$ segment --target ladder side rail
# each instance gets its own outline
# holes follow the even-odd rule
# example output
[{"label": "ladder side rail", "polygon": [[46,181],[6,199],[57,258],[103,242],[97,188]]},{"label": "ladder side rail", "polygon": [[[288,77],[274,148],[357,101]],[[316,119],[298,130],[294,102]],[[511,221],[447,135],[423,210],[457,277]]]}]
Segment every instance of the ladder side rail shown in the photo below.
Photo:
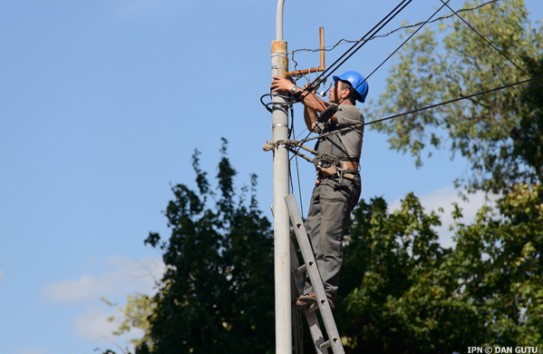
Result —
[{"label": "ladder side rail", "polygon": [[317,302],[325,328],[329,338],[329,344],[334,354],[344,354],[344,349],[341,342],[341,338],[339,335],[327,297],[326,297],[324,288],[313,252],[312,248],[310,244],[304,224],[297,207],[295,198],[292,194],[285,197],[286,204],[298,243],[305,263],[304,263],[313,288],[317,297]]},{"label": "ladder side rail", "polygon": [[[303,312],[306,319],[315,348],[317,354],[329,354],[328,348],[320,348],[326,341],[320,327],[317,315],[315,311],[306,308]],[[295,288],[297,291],[297,295],[302,295],[305,281],[304,278],[304,274],[300,270],[300,265],[298,257],[295,250],[296,250],[291,239],[291,269],[293,277],[293,293]],[[293,311],[293,313],[298,313],[301,311]]]}]

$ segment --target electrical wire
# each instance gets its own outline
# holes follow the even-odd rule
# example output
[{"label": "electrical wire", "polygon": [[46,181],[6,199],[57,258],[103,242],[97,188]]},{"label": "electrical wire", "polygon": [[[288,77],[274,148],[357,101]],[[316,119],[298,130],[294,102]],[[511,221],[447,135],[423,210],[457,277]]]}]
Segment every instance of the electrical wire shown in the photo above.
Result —
[{"label": "electrical wire", "polygon": [[[326,69],[314,80],[309,84],[294,98],[296,102],[302,101],[305,96],[302,96],[310,94],[310,88],[318,86],[316,83],[321,82],[325,80],[368,42],[370,37],[374,36],[404,9],[413,0],[402,0],[399,4],[382,19],[371,29],[338,58],[334,63]],[[265,94],[261,96],[260,101],[265,108],[271,113],[273,109],[269,108],[275,103],[264,103],[264,98],[272,94]]]},{"label": "electrical wire", "polygon": [[[449,1],[440,0],[443,5],[437,10],[425,21],[420,22],[415,25],[403,26],[392,31],[383,36],[387,36],[401,29],[411,27],[418,26],[418,28],[405,40],[382,62],[366,77],[366,81],[370,77],[380,68],[425,25],[444,18],[449,18],[453,16],[457,16],[486,42],[490,45],[520,70],[527,74],[525,70],[520,67],[510,59],[501,51],[472,26],[459,15],[459,12],[469,11],[473,11],[482,7],[498,1],[499,0],[492,0],[475,7],[456,11],[448,5]],[[383,19],[349,49],[325,71],[312,82],[314,83],[325,79],[332,74],[326,74],[332,67],[336,66],[332,71],[332,72],[336,70],[368,41],[377,38],[377,34],[372,35],[369,39],[365,40],[355,49],[356,45],[362,41],[371,32],[375,30],[378,31],[384,26],[381,26],[384,22],[387,23],[409,4],[403,1]],[[432,21],[432,18],[445,6],[453,13],[452,15],[444,16]],[[313,85],[311,84],[300,93],[303,94]],[[335,48],[341,41],[334,46]],[[300,100],[303,99],[300,95]]]},{"label": "electrical wire", "polygon": [[264,98],[270,96],[271,98],[271,94],[267,93],[268,94],[264,94],[260,97],[260,101],[263,106],[271,113],[273,112],[272,108],[269,107],[273,104],[272,102],[266,103],[264,102]]},{"label": "electrical wire", "polygon": [[377,34],[383,28],[412,2],[412,0],[403,0],[391,11],[371,29],[355,43],[327,68],[310,84],[305,88],[303,90],[300,95],[300,101],[306,96],[302,96],[309,94],[312,87],[317,87],[319,83],[324,81],[366,44],[372,36]]},{"label": "electrical wire", "polygon": [[[475,93],[436,103],[420,108],[392,115],[382,118],[367,122],[363,124],[365,126],[394,119],[402,117],[410,114],[414,114],[420,112],[434,108],[448,104],[479,96],[486,94],[521,85],[538,80],[543,79],[543,74],[538,76],[534,77],[512,83],[507,84]],[[354,125],[347,126],[331,132],[308,138],[298,141],[300,145],[313,140],[319,139],[322,137],[344,132],[350,129],[354,129],[361,124],[352,124]]]},{"label": "electrical wire", "polygon": [[[368,41],[384,38],[389,36],[401,30],[404,30],[420,26],[422,24],[426,23],[426,21],[422,21],[417,23],[401,26],[385,34],[377,34],[368,39]],[[291,60],[294,64],[294,68],[296,71],[298,64],[294,57],[295,53],[304,51],[311,52],[320,52],[321,50],[319,47],[318,49],[312,48],[302,48],[291,51]],[[491,0],[477,6],[468,8],[463,8],[457,11],[457,13],[467,12],[471,12],[479,9],[491,4],[498,2],[500,0]],[[359,43],[360,39],[357,40],[341,39],[333,45],[323,49],[328,52],[333,50],[340,45],[345,44]],[[436,22],[456,16],[456,14],[452,13],[454,14],[445,15],[437,18],[427,23],[432,24]]]},{"label": "electrical wire", "polygon": [[[396,49],[369,74],[366,76],[365,81],[366,81],[379,69],[395,54],[415,35],[427,24],[432,20],[432,18],[444,8],[450,0],[446,0],[448,1],[445,3],[440,7],[425,21],[421,22],[418,28],[399,45]],[[358,87],[353,88],[356,90]],[[362,83],[358,84],[361,85]]]},{"label": "electrical wire", "polygon": [[[413,0],[404,0],[359,40],[344,53],[327,69],[302,91],[302,94],[312,92],[308,90],[318,82],[322,82],[350,58],[370,40],[377,38],[377,33],[406,7]],[[427,20],[413,25],[403,26],[394,30],[383,36],[384,37],[402,29],[418,26],[417,30],[412,33],[407,39],[374,70],[368,76],[368,77],[377,71],[387,61],[425,25],[429,23],[433,23],[439,20],[452,17],[452,15],[442,17],[432,20],[432,19],[443,7],[447,7],[471,29],[515,66],[520,70],[527,74],[526,71],[515,63],[458,14],[462,11],[473,11],[489,4],[497,2],[498,0],[489,1],[474,8],[466,9],[455,11],[448,4],[450,0],[439,0],[444,4]],[[423,107],[374,120],[363,124],[364,126],[386,121],[402,117],[456,102],[509,88],[525,84],[542,78],[543,75],[535,77],[486,90],[444,101]],[[347,127],[325,134],[321,134],[315,137],[309,138],[310,133],[309,131],[307,137],[299,141],[298,152],[301,148],[302,144],[325,136],[339,133],[347,129],[353,129],[360,124]],[[292,104],[304,98],[302,96],[295,97],[282,95],[285,99],[293,117],[293,113]],[[272,94],[266,94],[260,97],[261,102],[269,112],[273,111],[268,107],[274,103],[264,103],[263,98]],[[298,186],[299,194],[301,194],[300,178],[298,166],[298,161],[296,158],[296,166],[298,178]],[[373,32],[375,32],[369,38],[365,38]],[[293,190],[292,176],[291,178],[291,186]],[[340,41],[334,47],[339,45]]]},{"label": "electrical wire", "polygon": [[[364,45],[369,41],[366,40],[357,46],[358,42],[360,42],[372,32],[376,34],[408,5],[413,0],[403,0],[376,25],[348,50],[326,70],[311,83],[300,93],[296,97],[287,96],[282,96],[288,103],[292,113],[292,101],[297,99],[301,101],[305,96],[301,97],[304,93],[311,94],[307,89],[312,86],[315,82],[319,81],[326,72],[331,70],[332,72],[328,74],[325,78],[332,74],[336,70],[353,55]],[[410,39],[446,5],[442,5],[439,9],[432,14],[428,19],[420,24],[418,29],[413,33],[390,55],[370,74],[370,76],[382,66],[387,61]],[[270,111],[269,105],[274,103],[264,104],[263,99],[266,95],[261,96],[261,103]],[[308,138],[311,133],[310,131],[305,138],[300,141],[309,141]],[[297,152],[302,148],[299,145],[293,157],[297,156]],[[326,136],[321,134],[319,138]],[[336,69],[332,69],[335,65]]]},{"label": "electrical wire", "polygon": [[[526,71],[517,65],[459,15],[460,12],[474,11],[490,4],[498,2],[500,0],[492,0],[474,7],[461,9],[456,11],[448,5],[449,1],[439,0],[444,4],[425,21],[419,22],[413,25],[402,26],[393,30],[383,35],[376,34],[412,1],[406,3],[405,0],[399,4],[376,25],[360,39],[356,41],[339,40],[331,49],[324,49],[328,51],[337,47],[342,41],[355,43],[330,66],[300,93],[297,100],[300,101],[310,92],[309,88],[318,86],[316,83],[324,81],[364,45],[371,40],[388,36],[402,29],[419,27],[405,40],[382,62],[370,73],[360,85],[365,82],[379,69],[419,31],[424,25],[435,22],[439,20],[456,16],[463,20],[468,26],[520,70],[527,74]],[[445,16],[432,20],[432,18],[446,5],[453,14]],[[294,50],[291,57],[297,68],[297,64],[294,60]],[[309,51],[320,51],[320,49],[306,49]],[[368,38],[365,38],[372,32],[376,32]],[[271,111],[270,107],[265,105],[268,110]],[[359,42],[360,44],[356,47]],[[332,70],[335,65],[336,67]]]},{"label": "electrical wire", "polygon": [[543,78],[543,74],[538,76],[534,77],[513,83],[507,84],[501,86],[471,94],[448,100],[433,104],[420,108],[396,114],[386,117],[378,119],[365,123],[365,125],[369,125],[389,120],[416,113],[444,105],[479,96],[489,93],[494,92],[513,87],[525,84]]},{"label": "electrical wire", "polygon": [[[301,215],[305,215],[304,214],[303,202],[301,198],[301,184],[298,159],[295,153],[292,158],[289,160],[289,164],[293,157],[295,160],[296,182],[297,181],[298,192]],[[293,136],[295,136],[295,130],[294,121],[295,123],[294,114],[294,110],[292,105],[290,105],[291,127],[289,130],[289,136],[288,134],[289,140]],[[291,170],[289,168],[289,178],[292,192],[294,190],[294,184]]]},{"label": "electrical wire", "polygon": [[[302,194],[301,189],[300,171],[299,166],[298,159],[297,157],[295,158],[295,162],[296,178],[298,191],[299,201],[298,200],[300,207],[301,215],[304,215],[304,210],[303,201],[301,197]],[[291,190],[295,190],[294,189],[291,172],[289,172],[289,176],[291,181]]]}]

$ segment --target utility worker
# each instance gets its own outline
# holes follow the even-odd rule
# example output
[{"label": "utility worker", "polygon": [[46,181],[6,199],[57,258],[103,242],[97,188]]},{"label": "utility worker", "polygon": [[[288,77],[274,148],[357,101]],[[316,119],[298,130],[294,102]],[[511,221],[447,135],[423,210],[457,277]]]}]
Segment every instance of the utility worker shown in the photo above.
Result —
[{"label": "utility worker", "polygon": [[[320,137],[315,148],[317,155],[314,161],[317,172],[317,180],[312,194],[306,222],[306,229],[310,239],[328,300],[333,309],[339,283],[339,275],[343,259],[343,238],[351,212],[358,202],[361,192],[361,182],[359,169],[364,127],[364,117],[356,106],[356,101],[365,102],[369,87],[364,77],[355,71],[347,71],[341,75],[333,77],[334,84],[329,91],[329,102],[324,101],[308,88],[303,89],[296,86],[288,79],[274,77],[271,86],[272,93],[289,93],[300,98],[304,106],[304,119],[308,129],[313,132],[324,135]],[[303,294],[296,299],[296,305],[303,308],[318,300],[311,285],[307,280]]]}]

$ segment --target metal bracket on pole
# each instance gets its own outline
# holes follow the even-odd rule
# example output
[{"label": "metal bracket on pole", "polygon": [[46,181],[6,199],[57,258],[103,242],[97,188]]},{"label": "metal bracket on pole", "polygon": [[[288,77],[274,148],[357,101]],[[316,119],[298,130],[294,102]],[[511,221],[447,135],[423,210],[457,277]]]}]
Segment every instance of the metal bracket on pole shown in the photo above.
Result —
[{"label": "metal bracket on pole", "polygon": [[288,78],[295,76],[299,76],[309,74],[313,72],[321,72],[325,70],[325,59],[324,36],[324,28],[320,26],[319,31],[320,54],[320,66],[318,67],[314,67],[307,69],[305,69],[297,70],[285,73],[285,77]]}]

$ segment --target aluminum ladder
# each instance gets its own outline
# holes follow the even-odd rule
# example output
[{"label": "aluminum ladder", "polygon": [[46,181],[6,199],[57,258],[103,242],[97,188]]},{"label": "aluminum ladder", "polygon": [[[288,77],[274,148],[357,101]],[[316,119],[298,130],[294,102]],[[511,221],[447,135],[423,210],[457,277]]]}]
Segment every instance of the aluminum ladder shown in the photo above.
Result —
[{"label": "aluminum ladder", "polygon": [[[295,249],[291,242],[291,255],[290,255],[293,278],[298,294],[302,294],[305,281],[304,272],[307,273],[317,298],[317,302],[303,310],[304,315],[308,324],[315,349],[317,354],[329,354],[329,349],[331,349],[333,354],[345,354],[344,349],[336,326],[331,308],[325,293],[324,286],[317,265],[313,251],[304,224],[297,207],[295,198],[292,194],[285,197],[286,204],[299,249],[304,262],[301,266]],[[318,310],[326,332],[326,337],[323,335],[317,314]]]}]

